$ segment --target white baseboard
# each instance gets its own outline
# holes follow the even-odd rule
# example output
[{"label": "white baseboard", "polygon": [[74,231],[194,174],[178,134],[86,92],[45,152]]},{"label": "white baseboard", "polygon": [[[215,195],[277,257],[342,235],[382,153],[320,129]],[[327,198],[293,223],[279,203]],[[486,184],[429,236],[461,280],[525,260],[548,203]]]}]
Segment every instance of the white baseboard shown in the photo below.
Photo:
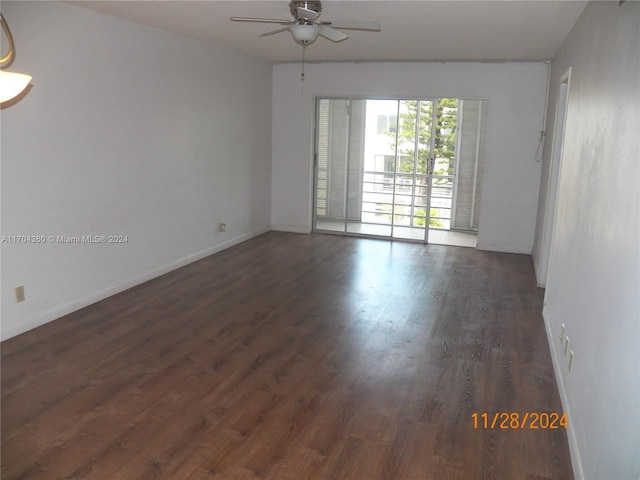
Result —
[{"label": "white baseboard", "polygon": [[274,224],[270,227],[274,231],[278,231],[294,233],[307,234],[311,233],[311,228],[303,228],[303,227],[287,225]]},{"label": "white baseboard", "polygon": [[567,434],[573,472],[575,480],[584,480],[584,473],[575,430],[574,430],[568,397],[565,389],[561,366],[561,358],[558,357],[558,353],[554,345],[558,341],[558,337],[553,334],[548,317],[548,313],[543,309],[542,314],[553,365],[556,380],[564,413],[566,413],[568,421]]},{"label": "white baseboard", "polygon": [[537,286],[540,288],[545,288],[546,286],[546,279],[541,280],[540,276],[541,276],[538,256],[532,254],[532,259],[535,277],[536,277]]},{"label": "white baseboard", "polygon": [[509,246],[490,244],[486,244],[478,240],[476,248],[478,250],[495,252],[504,253],[509,253],[518,254],[531,255],[532,251],[531,247],[524,248],[520,248]]},{"label": "white baseboard", "polygon": [[187,256],[170,264],[157,269],[139,277],[107,288],[80,299],[56,307],[32,319],[28,319],[13,328],[2,329],[2,341],[26,332],[40,326],[114,295],[201,259],[236,245],[270,231],[270,227],[243,234],[219,244]]}]

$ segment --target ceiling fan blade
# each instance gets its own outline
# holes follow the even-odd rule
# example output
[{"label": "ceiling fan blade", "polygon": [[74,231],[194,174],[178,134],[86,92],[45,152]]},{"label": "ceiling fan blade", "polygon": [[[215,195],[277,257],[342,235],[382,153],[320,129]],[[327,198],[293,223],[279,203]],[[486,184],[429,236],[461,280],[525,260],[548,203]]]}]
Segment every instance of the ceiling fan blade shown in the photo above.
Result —
[{"label": "ceiling fan blade", "polygon": [[350,37],[348,35],[333,28],[325,26],[321,26],[321,30],[318,34],[334,42],[339,42],[345,40]]},{"label": "ceiling fan blade", "polygon": [[289,20],[275,19],[261,18],[239,17],[230,17],[230,21],[243,22],[268,23],[275,23],[285,25],[293,23],[293,22]]},{"label": "ceiling fan blade", "polygon": [[316,19],[319,15],[318,12],[301,7],[296,8],[297,13],[297,17],[300,18],[308,20],[312,22],[316,20]]},{"label": "ceiling fan blade", "polygon": [[376,31],[380,31],[381,29],[380,23],[375,21],[341,21],[326,21],[320,22],[320,25],[328,25],[334,28],[353,30]]},{"label": "ceiling fan blade", "polygon": [[261,34],[260,37],[262,37],[272,35],[286,31],[290,28],[288,27],[284,27],[279,29],[278,29]]}]

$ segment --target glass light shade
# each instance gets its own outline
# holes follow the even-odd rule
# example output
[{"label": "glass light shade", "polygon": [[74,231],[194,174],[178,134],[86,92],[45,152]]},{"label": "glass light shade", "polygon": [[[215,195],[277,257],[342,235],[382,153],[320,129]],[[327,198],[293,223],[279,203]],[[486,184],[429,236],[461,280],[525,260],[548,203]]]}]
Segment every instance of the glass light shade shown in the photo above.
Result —
[{"label": "glass light shade", "polygon": [[20,94],[28,85],[33,77],[24,74],[0,71],[0,103],[10,100]]},{"label": "glass light shade", "polygon": [[288,27],[292,35],[297,42],[304,44],[309,43],[315,41],[320,31],[320,27],[316,25],[293,25]]}]

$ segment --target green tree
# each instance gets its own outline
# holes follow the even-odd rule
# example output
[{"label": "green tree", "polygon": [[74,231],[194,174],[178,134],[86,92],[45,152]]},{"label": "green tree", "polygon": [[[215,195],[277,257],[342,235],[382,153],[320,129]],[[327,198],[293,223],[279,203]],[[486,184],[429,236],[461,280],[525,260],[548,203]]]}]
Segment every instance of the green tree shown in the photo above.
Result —
[{"label": "green tree", "polygon": [[[397,140],[395,130],[390,133],[392,149],[397,141],[398,165],[397,171],[400,175],[400,182],[404,178],[413,184],[414,162],[416,174],[427,175],[431,153],[431,143],[433,134],[433,154],[435,160],[433,174],[438,175],[452,175],[454,166],[458,104],[458,99],[452,98],[442,98],[435,101],[404,101],[398,122]],[[437,218],[440,214],[439,209],[433,207],[430,211],[429,226],[434,227],[442,227],[442,222]],[[412,225],[425,226],[425,209],[415,209]],[[427,194],[419,185],[426,185],[424,178],[417,179],[415,188],[424,191],[417,194]],[[446,184],[449,180],[440,178],[434,178],[433,185]]]},{"label": "green tree", "polygon": [[[400,113],[398,137],[398,154],[399,158],[398,173],[413,173],[417,134],[418,145],[416,173],[421,174],[426,174],[430,155],[434,101],[405,101],[406,111]],[[450,98],[441,98],[435,104],[435,126],[434,155],[437,161],[435,166],[434,173],[440,175],[453,174],[453,161],[455,152],[458,99]],[[395,145],[395,134],[393,132],[391,142]]]}]

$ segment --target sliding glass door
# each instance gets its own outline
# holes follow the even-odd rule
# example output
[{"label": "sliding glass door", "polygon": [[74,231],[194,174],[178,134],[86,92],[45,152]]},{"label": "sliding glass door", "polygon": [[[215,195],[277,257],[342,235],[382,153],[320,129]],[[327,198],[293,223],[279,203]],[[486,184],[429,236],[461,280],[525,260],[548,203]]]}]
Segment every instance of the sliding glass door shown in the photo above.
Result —
[{"label": "sliding glass door", "polygon": [[462,101],[457,99],[422,99],[388,100],[337,98],[319,98],[316,107],[315,164],[315,206],[314,227],[316,231],[338,232],[346,234],[378,236],[428,242],[430,229],[448,230],[452,229],[456,198],[456,167],[461,157],[457,153],[460,138]]}]

